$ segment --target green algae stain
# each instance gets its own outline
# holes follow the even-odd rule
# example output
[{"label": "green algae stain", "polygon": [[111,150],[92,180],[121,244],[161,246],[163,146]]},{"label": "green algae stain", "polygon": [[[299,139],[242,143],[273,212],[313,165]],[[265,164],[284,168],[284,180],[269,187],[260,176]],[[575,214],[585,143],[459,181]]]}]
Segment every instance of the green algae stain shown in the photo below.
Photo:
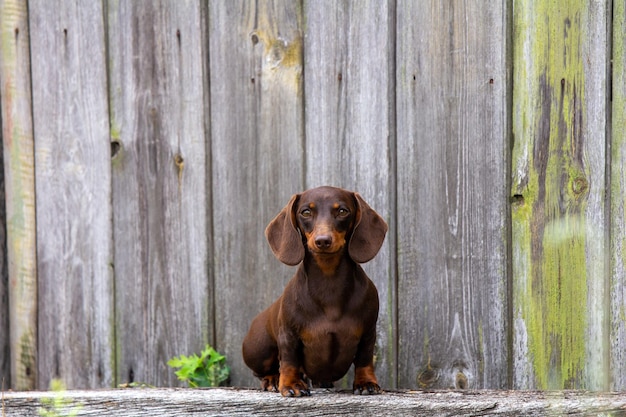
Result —
[{"label": "green algae stain", "polygon": [[17,366],[17,374],[13,376],[15,378],[14,385],[17,390],[30,390],[36,387],[37,376],[36,353],[36,344],[34,335],[30,332],[26,332],[21,335],[19,346],[19,358]]},{"label": "green algae stain", "polygon": [[[623,161],[626,144],[626,135],[624,129],[626,125],[626,44],[623,35],[626,30],[626,4],[622,2],[614,2],[613,19],[613,29],[614,37],[612,46],[613,60],[613,71],[612,112],[611,116],[613,129],[611,152],[612,161]],[[612,202],[611,211],[613,216],[621,216],[626,206],[626,195],[625,191],[626,173],[622,164],[612,162],[611,198]],[[621,260],[626,259],[626,236],[622,233],[615,233],[612,238],[615,242],[614,246],[621,249],[620,253],[615,255]],[[620,286],[623,278],[619,272],[612,277],[614,286]],[[620,315],[622,321],[626,321],[626,314],[622,311]],[[618,217],[615,224],[620,225],[624,220]],[[626,307],[622,304],[622,310]]]},{"label": "green algae stain", "polygon": [[514,129],[516,141],[513,157],[514,195],[524,197],[512,206],[514,250],[514,302],[516,313],[524,319],[527,328],[529,359],[532,363],[536,388],[545,389],[583,388],[582,371],[585,361],[585,336],[587,325],[586,227],[584,216],[589,188],[583,153],[584,75],[581,45],[581,19],[584,3],[580,1],[537,1],[530,5],[515,1],[518,10],[527,9],[515,18],[515,62],[522,63],[514,76],[521,81],[514,93],[515,110]]},{"label": "green algae stain", "polygon": [[535,372],[539,388],[548,389],[579,388],[585,357],[586,304],[587,294],[585,259],[584,226],[572,217],[566,217],[561,221],[556,220],[546,226],[542,241],[543,255],[538,273],[534,271],[530,293],[531,298],[528,313],[530,350],[533,355]]}]

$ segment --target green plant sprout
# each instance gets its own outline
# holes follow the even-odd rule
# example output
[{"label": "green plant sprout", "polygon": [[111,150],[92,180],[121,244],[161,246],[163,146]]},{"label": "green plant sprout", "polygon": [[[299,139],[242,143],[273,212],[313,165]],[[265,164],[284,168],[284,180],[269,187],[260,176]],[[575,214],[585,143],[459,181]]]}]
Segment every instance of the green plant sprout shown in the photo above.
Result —
[{"label": "green plant sprout", "polygon": [[215,350],[210,345],[206,345],[205,349],[201,352],[201,356],[194,354],[187,356],[174,357],[167,362],[167,365],[173,368],[181,368],[174,372],[179,380],[187,382],[190,387],[217,387],[229,380],[230,369],[226,362],[226,358]]},{"label": "green plant sprout", "polygon": [[53,398],[41,398],[42,407],[38,407],[38,414],[43,417],[74,417],[78,415],[82,409],[82,404],[78,404],[64,397],[63,393],[66,389],[66,387],[62,380],[58,379],[53,379],[50,383],[50,390],[54,392]]}]

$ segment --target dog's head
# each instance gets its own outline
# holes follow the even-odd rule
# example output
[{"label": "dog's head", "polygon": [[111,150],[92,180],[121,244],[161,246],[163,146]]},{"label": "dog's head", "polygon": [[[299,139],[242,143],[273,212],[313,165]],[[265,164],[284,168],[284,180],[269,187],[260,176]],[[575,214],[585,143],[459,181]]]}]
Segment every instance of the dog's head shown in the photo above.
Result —
[{"label": "dog's head", "polygon": [[270,246],[276,257],[282,262],[288,265],[296,265],[304,259],[305,247],[314,255],[335,255],[343,252],[347,248],[349,255],[355,262],[364,263],[372,259],[381,247],[388,228],[386,223],[362,198],[359,194],[338,188],[325,186],[308,190],[300,194],[295,194],[281,211],[267,226],[265,233]]}]

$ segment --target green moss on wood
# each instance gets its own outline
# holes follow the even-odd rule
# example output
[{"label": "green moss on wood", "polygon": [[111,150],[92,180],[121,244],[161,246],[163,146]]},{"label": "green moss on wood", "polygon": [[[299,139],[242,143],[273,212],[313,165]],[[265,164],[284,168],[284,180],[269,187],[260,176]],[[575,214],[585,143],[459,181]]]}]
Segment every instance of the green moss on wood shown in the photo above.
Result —
[{"label": "green moss on wood", "polygon": [[515,17],[515,73],[516,85],[514,95],[514,131],[517,142],[513,154],[514,193],[517,197],[512,209],[514,252],[514,303],[517,316],[523,318],[526,324],[529,352],[537,389],[577,388],[584,386],[583,373],[586,352],[587,304],[586,227],[584,215],[589,186],[583,151],[585,140],[582,131],[585,99],[581,23],[585,3],[581,1],[536,1],[529,5],[516,0],[514,7],[519,11]]},{"label": "green moss on wood", "polygon": [[14,380],[13,384],[17,390],[29,390],[36,387],[37,370],[36,359],[35,355],[36,351],[35,337],[32,333],[27,332],[22,334],[19,345],[19,357],[17,371],[17,375],[13,375]]}]

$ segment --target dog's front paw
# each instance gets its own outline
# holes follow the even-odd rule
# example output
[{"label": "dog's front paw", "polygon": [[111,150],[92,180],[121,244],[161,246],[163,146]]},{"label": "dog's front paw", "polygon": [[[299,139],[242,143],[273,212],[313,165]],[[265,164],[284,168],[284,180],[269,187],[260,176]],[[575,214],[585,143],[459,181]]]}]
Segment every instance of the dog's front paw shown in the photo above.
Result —
[{"label": "dog's front paw", "polygon": [[381,389],[379,385],[375,382],[364,382],[356,384],[358,383],[353,384],[353,393],[356,394],[369,394],[369,395],[381,393]]},{"label": "dog's front paw", "polygon": [[279,391],[283,397],[291,397],[310,396],[310,391],[308,386],[305,382],[300,379],[297,380],[281,382],[279,387]]},{"label": "dog's front paw", "polygon": [[376,380],[372,364],[364,367],[357,367],[355,370],[355,377],[353,385],[353,394],[378,394],[382,391]]},{"label": "dog's front paw", "polygon": [[263,391],[269,391],[278,392],[279,380],[279,375],[269,375],[261,378],[261,387]]},{"label": "dog's front paw", "polygon": [[376,379],[376,375],[374,375],[374,367],[370,365],[369,366],[359,367],[354,370],[354,384],[352,384],[352,391],[356,394],[380,394],[380,387]]}]

